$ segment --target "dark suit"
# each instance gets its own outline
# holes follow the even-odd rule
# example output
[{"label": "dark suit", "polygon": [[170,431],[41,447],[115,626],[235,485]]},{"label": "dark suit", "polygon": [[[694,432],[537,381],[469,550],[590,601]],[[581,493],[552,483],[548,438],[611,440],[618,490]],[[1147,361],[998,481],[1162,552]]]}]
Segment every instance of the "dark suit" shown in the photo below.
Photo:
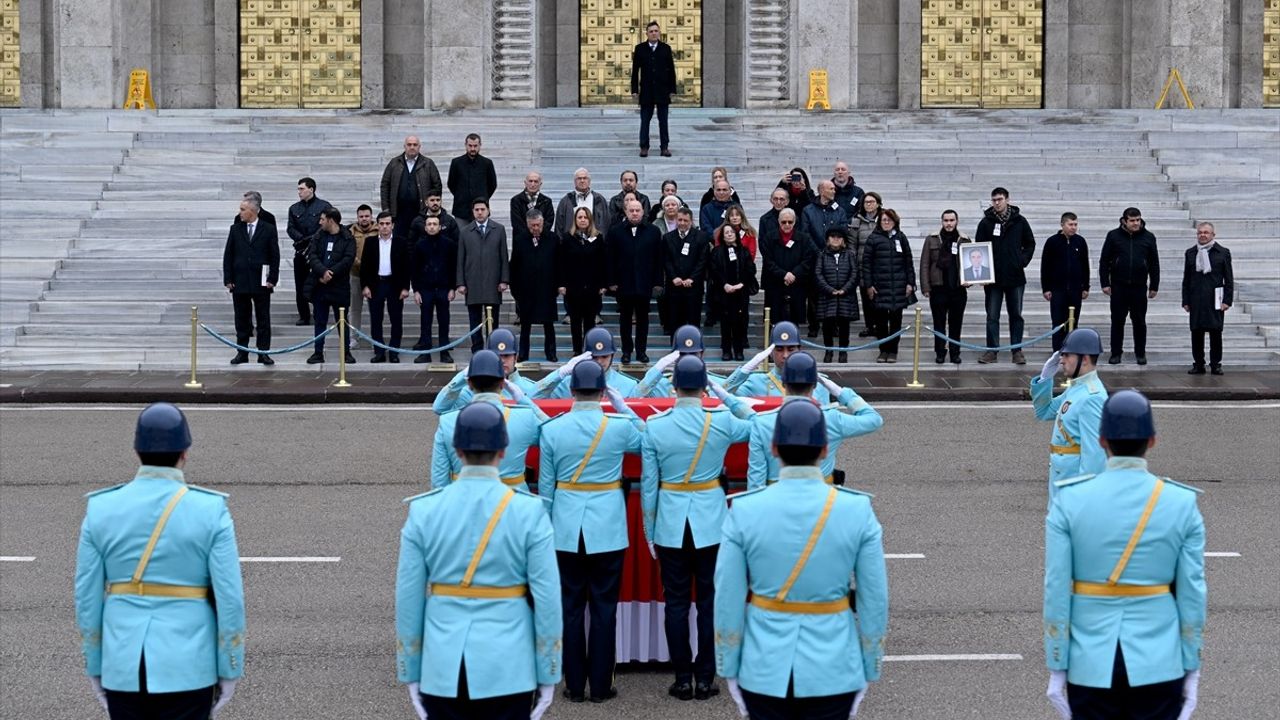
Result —
[{"label": "dark suit", "polygon": [[[390,318],[391,328],[391,347],[401,347],[403,299],[400,294],[410,289],[410,263],[408,242],[406,238],[393,235],[390,246],[390,274],[385,276],[379,274],[381,255],[381,241],[376,235],[366,239],[362,252],[360,275],[361,288],[370,290],[369,308],[372,339],[380,343],[384,342],[382,323],[384,308]],[[375,348],[374,357],[383,356],[383,350]],[[392,358],[398,353],[391,351]]]},{"label": "dark suit", "polygon": [[990,269],[986,266],[977,266],[979,267],[968,266],[965,272],[965,281],[970,282],[982,281],[990,279]]},{"label": "dark suit", "polygon": [[522,190],[511,198],[510,203],[511,223],[513,240],[527,231],[527,225],[526,216],[529,210],[536,209],[543,214],[544,222],[544,231],[550,235],[556,228],[555,208],[552,199],[539,191],[535,200],[531,203],[526,192]]},{"label": "dark suit", "polygon": [[[708,236],[695,228],[691,228],[685,238],[681,239],[679,229],[663,236],[665,288],[667,308],[667,333],[673,334],[674,330],[684,325],[701,325],[702,293],[707,278],[710,243]],[[693,281],[692,288],[675,287],[672,283],[674,277]]]},{"label": "dark suit", "polygon": [[[317,335],[324,331],[328,324],[330,308],[346,308],[350,302],[350,272],[355,258],[355,240],[346,228],[333,235],[321,230],[312,237],[308,246],[306,258],[310,273],[306,281],[305,291],[312,303],[315,333]],[[325,338],[319,338],[315,344],[315,353],[323,353]],[[326,283],[320,282],[326,270],[332,272],[332,278]]]},{"label": "dark suit", "polygon": [[223,257],[223,284],[232,286],[232,294],[237,341],[239,345],[245,346],[254,332],[254,317],[257,325],[257,349],[270,350],[271,333],[270,320],[270,300],[272,289],[263,286],[262,270],[265,265],[268,269],[267,282],[273,286],[278,283],[280,257],[277,228],[259,216],[254,225],[253,238],[248,235],[248,226],[241,222],[233,223],[229,230]]},{"label": "dark suit", "polygon": [[668,121],[668,111],[671,96],[676,92],[676,77],[673,52],[668,44],[659,41],[652,50],[648,42],[638,44],[634,49],[631,77],[631,91],[633,95],[638,95],[641,111],[640,148],[646,150],[650,147],[649,127],[656,105],[658,112],[661,149],[666,150],[669,144]]},{"label": "dark suit", "polygon": [[[620,330],[623,356],[629,356],[634,348],[638,354],[646,354],[649,318],[653,288],[663,286],[662,235],[656,227],[643,223],[639,226],[622,223],[611,228],[606,237],[606,249],[610,264],[610,286],[617,286],[617,304],[620,316]],[[632,334],[633,321],[635,326],[634,341]]]}]

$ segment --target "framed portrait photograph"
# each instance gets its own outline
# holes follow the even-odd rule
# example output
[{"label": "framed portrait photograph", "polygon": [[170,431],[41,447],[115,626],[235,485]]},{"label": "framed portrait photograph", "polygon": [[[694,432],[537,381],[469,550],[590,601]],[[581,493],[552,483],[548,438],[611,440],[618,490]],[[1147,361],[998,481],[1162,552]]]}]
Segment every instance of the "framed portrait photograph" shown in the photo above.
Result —
[{"label": "framed portrait photograph", "polygon": [[991,242],[969,242],[959,246],[960,254],[959,263],[960,283],[970,285],[982,285],[995,283],[995,275],[993,261],[993,250]]}]

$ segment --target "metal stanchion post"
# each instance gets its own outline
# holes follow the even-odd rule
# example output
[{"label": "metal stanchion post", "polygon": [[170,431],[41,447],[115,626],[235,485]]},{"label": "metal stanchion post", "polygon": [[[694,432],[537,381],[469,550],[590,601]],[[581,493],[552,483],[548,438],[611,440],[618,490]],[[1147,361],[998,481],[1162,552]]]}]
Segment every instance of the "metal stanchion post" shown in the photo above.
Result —
[{"label": "metal stanchion post", "polygon": [[339,364],[339,378],[332,386],[341,388],[352,387],[346,378],[346,365],[347,345],[345,312],[345,308],[338,307],[338,316]]},{"label": "metal stanchion post", "polygon": [[191,308],[191,341],[190,364],[190,380],[184,384],[184,387],[191,389],[201,389],[204,385],[197,380],[197,345],[198,311],[197,306],[193,305]]},{"label": "metal stanchion post", "polygon": [[[1076,309],[1073,305],[1068,307],[1067,332],[1069,333],[1075,329],[1075,315]],[[1065,378],[1059,387],[1064,388],[1069,388],[1072,384],[1071,378]]]},{"label": "metal stanchion post", "polygon": [[491,306],[485,305],[485,328],[484,335],[485,345],[487,345],[488,339],[493,332],[494,324]]},{"label": "metal stanchion post", "polygon": [[[768,347],[771,333],[771,310],[767,305],[764,309],[764,332],[763,347]],[[762,369],[766,374],[769,370],[769,359],[767,356],[762,364]]]},{"label": "metal stanchion post", "polygon": [[922,307],[917,303],[915,310],[914,333],[913,366],[913,380],[906,385],[910,388],[923,388],[924,384],[919,381],[920,349],[921,337]]}]

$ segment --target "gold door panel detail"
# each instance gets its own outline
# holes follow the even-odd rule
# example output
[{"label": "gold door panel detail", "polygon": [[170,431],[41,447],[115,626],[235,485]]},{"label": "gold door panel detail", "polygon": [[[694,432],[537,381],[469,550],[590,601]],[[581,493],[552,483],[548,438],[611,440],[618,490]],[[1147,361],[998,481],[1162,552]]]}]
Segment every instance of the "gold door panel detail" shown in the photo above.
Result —
[{"label": "gold door panel detail", "polygon": [[921,0],[922,25],[921,44],[921,103],[923,107],[1038,108],[1042,105],[1044,0]]},{"label": "gold door panel detail", "polygon": [[248,108],[359,108],[361,103],[360,68],[360,0],[240,0],[240,50],[241,106]]},{"label": "gold door panel detail", "polygon": [[20,71],[19,0],[0,0],[0,107],[17,107],[20,103],[21,78]]},{"label": "gold door panel detail", "polygon": [[645,26],[652,20],[659,23],[663,40],[672,47],[676,69],[677,93],[672,104],[678,106],[701,106],[701,56],[702,0],[580,0],[580,105],[631,105],[630,82],[632,56],[635,46],[645,40]]},{"label": "gold door panel detail", "polygon": [[1264,107],[1280,107],[1280,0],[1265,0],[1263,25],[1262,103]]}]

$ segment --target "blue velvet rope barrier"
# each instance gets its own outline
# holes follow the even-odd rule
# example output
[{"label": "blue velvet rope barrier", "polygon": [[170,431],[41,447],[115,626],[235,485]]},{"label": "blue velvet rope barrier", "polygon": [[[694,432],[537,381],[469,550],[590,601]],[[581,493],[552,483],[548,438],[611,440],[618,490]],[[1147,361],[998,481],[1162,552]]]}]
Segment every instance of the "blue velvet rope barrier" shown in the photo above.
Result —
[{"label": "blue velvet rope barrier", "polygon": [[1053,334],[1066,327],[1066,322],[1035,338],[1021,343],[990,347],[980,346],[951,338],[930,328],[930,332],[937,337],[960,347],[973,350],[995,352],[1020,349],[1037,343],[1052,336]]},{"label": "blue velvet rope barrier", "polygon": [[441,347],[421,350],[408,350],[389,346],[377,341],[356,327],[347,328],[358,337],[367,341],[374,347],[387,351],[412,356],[424,355],[451,350],[459,345],[483,328],[483,322],[474,327],[466,334],[454,341]]},{"label": "blue velvet rope barrier", "polygon": [[885,338],[854,347],[831,347],[819,344],[802,338],[801,343],[805,346],[826,351],[841,352],[854,352],[877,347],[899,337],[909,330],[913,326],[907,325],[897,332]]},{"label": "blue velvet rope barrier", "polygon": [[273,350],[261,350],[240,345],[211,329],[208,325],[201,323],[200,327],[211,336],[224,344],[241,352],[263,355],[275,355],[293,352],[311,345],[316,341],[334,332],[338,326],[332,324],[326,330],[310,339],[301,342],[295,345],[285,348]]}]

